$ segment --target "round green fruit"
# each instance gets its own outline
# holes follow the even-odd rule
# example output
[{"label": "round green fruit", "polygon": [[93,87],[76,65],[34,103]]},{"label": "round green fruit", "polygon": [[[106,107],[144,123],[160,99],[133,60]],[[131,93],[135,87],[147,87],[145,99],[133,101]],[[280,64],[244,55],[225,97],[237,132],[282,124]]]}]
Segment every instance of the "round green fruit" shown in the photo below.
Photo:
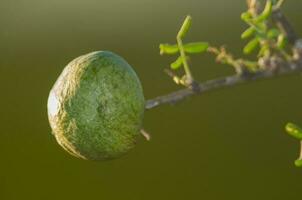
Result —
[{"label": "round green fruit", "polygon": [[94,52],[78,57],[67,65],[61,74],[50,92],[48,100],[48,117],[54,135],[58,143],[67,151],[73,155],[80,158],[92,160],[105,160],[119,157],[133,148],[142,125],[145,101],[141,84],[136,74],[130,65],[121,57],[111,52],[105,51]]}]

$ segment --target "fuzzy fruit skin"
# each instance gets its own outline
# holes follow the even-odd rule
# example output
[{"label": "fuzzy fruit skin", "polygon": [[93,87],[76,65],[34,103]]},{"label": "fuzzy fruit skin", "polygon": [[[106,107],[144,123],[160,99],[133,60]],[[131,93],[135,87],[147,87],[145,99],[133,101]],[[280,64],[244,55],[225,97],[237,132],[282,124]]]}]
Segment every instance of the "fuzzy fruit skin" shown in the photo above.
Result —
[{"label": "fuzzy fruit skin", "polygon": [[141,84],[136,74],[130,65],[121,57],[111,52],[105,51],[97,51],[78,57],[67,65],[61,74],[50,92],[48,100],[48,117],[54,135],[59,144],[67,151],[73,155],[80,158],[92,160],[105,160],[120,157],[134,147],[140,129],[142,125],[145,101]]}]

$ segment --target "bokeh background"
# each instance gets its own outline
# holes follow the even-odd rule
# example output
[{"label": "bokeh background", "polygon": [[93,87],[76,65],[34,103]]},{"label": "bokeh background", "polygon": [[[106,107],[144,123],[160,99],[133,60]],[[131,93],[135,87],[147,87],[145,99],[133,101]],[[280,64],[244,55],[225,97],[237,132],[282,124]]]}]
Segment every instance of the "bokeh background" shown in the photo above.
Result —
[{"label": "bokeh background", "polygon": [[[68,62],[78,56],[96,50],[110,50],[121,55],[134,67],[142,82],[147,99],[179,89],[162,71],[175,58],[159,55],[158,45],[163,42],[174,43],[174,38],[185,15],[191,14],[193,18],[193,26],[185,41],[208,41],[214,45],[224,44],[237,56],[241,56],[241,49],[244,44],[239,38],[246,26],[240,19],[240,13],[245,10],[245,1],[239,0],[109,0],[0,0],[0,7],[0,113],[0,200],[106,199],[149,200],[162,199],[211,199],[279,200],[301,198],[302,170],[294,167],[293,162],[296,158],[299,148],[298,142],[285,134],[284,125],[288,120],[302,124],[302,95],[301,90],[302,76],[298,74],[234,87],[213,92],[191,98],[175,106],[163,106],[145,113],[144,126],[152,135],[152,140],[148,143],[141,138],[136,148],[127,155],[117,160],[102,162],[95,162],[80,160],[69,155],[59,147],[50,132],[47,116],[46,105],[48,93],[57,77]],[[201,81],[234,73],[231,67],[216,64],[212,55],[201,55],[192,57],[192,69],[196,78]],[[298,32],[302,34],[302,0],[290,0],[284,6],[284,11]]]}]

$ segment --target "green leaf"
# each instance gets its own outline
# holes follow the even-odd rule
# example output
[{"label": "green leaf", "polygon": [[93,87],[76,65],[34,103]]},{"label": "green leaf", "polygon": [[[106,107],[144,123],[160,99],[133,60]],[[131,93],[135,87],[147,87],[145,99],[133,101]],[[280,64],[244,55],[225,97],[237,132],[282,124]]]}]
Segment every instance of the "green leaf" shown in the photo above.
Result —
[{"label": "green leaf", "polygon": [[241,39],[246,39],[254,34],[256,31],[254,27],[250,27],[244,31],[241,35]]},{"label": "green leaf", "polygon": [[249,42],[244,48],[243,51],[245,54],[249,54],[253,52],[259,45],[259,41],[258,38],[255,38]]},{"label": "green leaf", "polygon": [[161,55],[166,54],[172,55],[178,53],[179,51],[178,45],[162,44],[161,43],[159,47],[160,49],[160,53]]},{"label": "green leaf", "polygon": [[270,53],[270,49],[269,45],[262,45],[258,54],[258,57],[262,57],[268,55]]},{"label": "green leaf", "polygon": [[273,5],[271,0],[267,0],[266,3],[265,7],[262,13],[256,18],[255,18],[254,22],[257,23],[262,22],[266,20],[271,16],[272,12]]},{"label": "green leaf", "polygon": [[187,16],[184,21],[181,28],[178,33],[177,37],[182,38],[185,36],[191,26],[192,22],[192,18],[191,16]]},{"label": "green leaf", "polygon": [[255,25],[257,28],[258,32],[260,35],[264,33],[266,33],[267,29],[267,27],[266,23],[262,22],[261,23],[257,23],[257,25]]},{"label": "green leaf", "polygon": [[302,159],[297,159],[295,162],[295,166],[298,167],[302,167]]},{"label": "green leaf", "polygon": [[195,43],[189,43],[184,45],[184,51],[188,53],[202,53],[206,51],[208,49],[209,45],[208,43],[204,42],[197,42]]},{"label": "green leaf", "polygon": [[[302,147],[302,129],[296,125],[292,123],[287,123],[287,126],[286,124],[285,130],[286,130],[288,134],[297,139],[301,141],[301,149]],[[302,167],[302,151],[300,154],[300,158],[295,161],[295,166],[298,167]]]},{"label": "green leaf", "polygon": [[277,43],[277,47],[280,49],[284,49],[286,47],[287,43],[287,38],[283,35],[285,34],[281,34],[278,36]]},{"label": "green leaf", "polygon": [[256,72],[258,69],[258,63],[256,62],[244,60],[243,63],[251,72]]},{"label": "green leaf", "polygon": [[241,19],[246,22],[250,22],[252,20],[252,16],[250,12],[245,12],[241,14]]},{"label": "green leaf", "polygon": [[285,129],[289,135],[290,135],[295,138],[299,140],[302,140],[302,129],[296,125],[292,123],[288,123],[285,128]]},{"label": "green leaf", "polygon": [[278,29],[273,28],[271,29],[267,32],[267,37],[271,39],[277,38],[279,36],[280,32]]},{"label": "green leaf", "polygon": [[172,63],[171,62],[170,68],[171,66],[171,69],[175,70],[179,69],[182,65],[183,64],[183,60],[181,56],[179,57],[178,57],[176,61]]}]

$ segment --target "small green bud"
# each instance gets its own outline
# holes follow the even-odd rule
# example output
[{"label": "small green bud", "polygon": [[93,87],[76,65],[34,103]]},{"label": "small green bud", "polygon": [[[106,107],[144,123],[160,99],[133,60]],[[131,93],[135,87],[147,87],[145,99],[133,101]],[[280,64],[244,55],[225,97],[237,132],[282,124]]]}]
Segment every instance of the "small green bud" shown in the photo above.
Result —
[{"label": "small green bud", "polygon": [[272,28],[274,29],[270,29],[267,33],[267,37],[271,39],[276,38],[280,35],[280,31],[278,29]]},{"label": "small green bud", "polygon": [[259,39],[257,38],[255,38],[249,42],[244,48],[243,51],[245,54],[249,54],[253,52],[259,45]]},{"label": "small green bud", "polygon": [[256,31],[256,29],[254,27],[250,27],[244,31],[241,35],[241,39],[246,39],[252,36]]},{"label": "small green bud", "polygon": [[280,49],[284,49],[286,47],[287,43],[287,38],[283,35],[285,34],[281,34],[278,36],[277,43],[277,47]]},{"label": "small green bud", "polygon": [[270,53],[270,46],[267,44],[263,44],[260,49],[259,54],[258,52],[258,57],[264,57],[269,55]]},{"label": "small green bud", "polygon": [[266,3],[265,7],[262,13],[256,18],[255,17],[254,23],[257,23],[255,24],[262,22],[266,20],[270,17],[272,13],[272,9],[273,5],[271,0],[267,0]]},{"label": "small green bud", "polygon": [[177,37],[182,38],[185,36],[191,26],[192,22],[192,18],[191,16],[187,16],[184,21],[181,27],[181,28],[178,33]]},{"label": "small green bud", "polygon": [[252,14],[249,12],[245,12],[241,14],[241,19],[246,22],[250,22],[252,19]]},{"label": "small green bud", "polygon": [[295,166],[298,167],[302,167],[302,159],[297,159],[295,162]]},{"label": "small green bud", "polygon": [[161,43],[159,47],[160,49],[160,53],[161,55],[165,54],[172,55],[178,53],[179,51],[178,45],[162,44]]},{"label": "small green bud", "polygon": [[175,62],[171,63],[170,68],[171,66],[171,69],[175,70],[179,69],[182,65],[183,64],[183,60],[181,56],[179,56]]},{"label": "small green bud", "polygon": [[208,43],[204,42],[196,42],[194,43],[189,43],[184,45],[184,51],[187,53],[202,53],[206,51],[208,49],[209,45]]},{"label": "small green bud", "polygon": [[286,127],[285,128],[285,129],[289,135],[290,135],[295,138],[299,140],[302,140],[302,129],[296,125],[292,123],[287,123]]}]

